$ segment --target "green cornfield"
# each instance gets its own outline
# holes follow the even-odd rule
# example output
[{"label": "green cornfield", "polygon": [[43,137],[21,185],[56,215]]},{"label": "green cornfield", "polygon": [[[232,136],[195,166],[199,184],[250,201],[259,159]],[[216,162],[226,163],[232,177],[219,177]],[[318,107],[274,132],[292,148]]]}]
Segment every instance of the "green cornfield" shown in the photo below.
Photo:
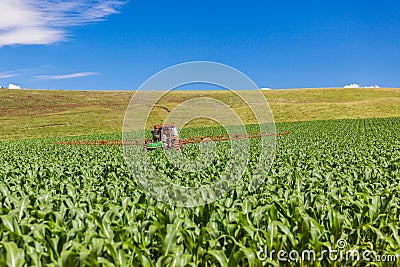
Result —
[{"label": "green cornfield", "polygon": [[[244,185],[236,187],[224,197],[213,203],[193,208],[174,207],[151,198],[138,186],[125,161],[122,146],[66,146],[53,144],[56,139],[37,139],[0,142],[0,266],[400,266],[400,118],[318,121],[277,124],[277,132],[290,131],[289,135],[278,137],[275,162],[265,177],[265,182],[254,191]],[[188,181],[193,184],[214,181],[220,169],[214,166],[208,175],[194,176]],[[168,164],[159,159],[158,166],[160,171],[176,179]],[[84,139],[119,139],[120,135],[95,135]],[[198,148],[194,145],[185,147],[185,153],[198,154]],[[348,251],[359,251],[360,257],[348,257]],[[191,130],[190,134],[204,135],[201,129]],[[223,154],[217,154],[216,161],[224,163]],[[368,259],[363,256],[364,251],[370,252]],[[337,251],[331,256],[325,252]]]}]

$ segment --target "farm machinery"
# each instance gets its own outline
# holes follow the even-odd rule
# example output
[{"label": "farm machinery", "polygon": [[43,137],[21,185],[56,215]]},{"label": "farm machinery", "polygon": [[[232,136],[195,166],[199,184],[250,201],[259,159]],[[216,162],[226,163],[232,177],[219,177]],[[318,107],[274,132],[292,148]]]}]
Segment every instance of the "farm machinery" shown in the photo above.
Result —
[{"label": "farm machinery", "polygon": [[214,136],[200,136],[190,137],[183,140],[179,139],[179,134],[178,130],[174,125],[170,124],[162,125],[164,124],[158,124],[153,126],[151,133],[152,137],[144,141],[136,141],[136,140],[127,142],[120,140],[74,140],[63,142],[55,142],[55,144],[64,145],[143,145],[143,149],[146,151],[172,149],[182,151],[185,144],[189,144],[205,142],[220,141],[238,140],[250,138],[259,138],[267,136],[282,136],[290,134],[290,132],[272,133],[251,132],[246,134],[239,134],[231,135],[227,134]]},{"label": "farm machinery", "polygon": [[152,135],[152,139],[146,140],[144,146],[144,150],[169,149],[182,150],[183,146],[179,139],[178,129],[174,125],[168,124],[166,125],[158,124],[153,126],[153,130],[151,131]]}]

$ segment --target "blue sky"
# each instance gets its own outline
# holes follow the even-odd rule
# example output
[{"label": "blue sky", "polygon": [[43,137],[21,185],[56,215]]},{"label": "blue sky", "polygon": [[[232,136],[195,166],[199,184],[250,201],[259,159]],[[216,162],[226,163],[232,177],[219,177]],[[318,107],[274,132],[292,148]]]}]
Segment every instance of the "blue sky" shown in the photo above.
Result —
[{"label": "blue sky", "polygon": [[60,89],[135,89],[154,73],[172,65],[189,61],[201,60],[220,62],[236,68],[245,73],[261,87],[279,88],[318,87],[342,87],[347,84],[356,83],[363,86],[378,85],[382,87],[400,87],[400,4],[399,0],[377,1],[346,0],[272,1],[268,0],[240,1],[212,0],[192,1],[166,0],[162,1],[78,0],[1,0],[0,7],[2,14],[0,18],[0,85],[6,86],[11,82],[27,88]]}]

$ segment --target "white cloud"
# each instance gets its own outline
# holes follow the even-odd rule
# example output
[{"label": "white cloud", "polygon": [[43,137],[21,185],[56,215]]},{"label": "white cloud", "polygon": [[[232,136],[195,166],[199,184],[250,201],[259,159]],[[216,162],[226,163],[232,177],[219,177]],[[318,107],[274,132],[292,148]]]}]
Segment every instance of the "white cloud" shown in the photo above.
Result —
[{"label": "white cloud", "polygon": [[99,73],[95,72],[79,72],[75,73],[59,75],[48,75],[36,76],[34,77],[40,80],[57,80],[75,78],[82,77],[86,77],[95,75],[99,75]]},{"label": "white cloud", "polygon": [[13,84],[9,84],[8,87],[10,89],[20,89],[22,88],[18,85]]},{"label": "white cloud", "polygon": [[360,88],[360,85],[358,84],[347,84],[349,85],[345,85],[344,88]]},{"label": "white cloud", "polygon": [[361,88],[380,88],[380,86],[376,85],[374,86],[366,86]]},{"label": "white cloud", "polygon": [[85,23],[103,20],[109,15],[118,13],[117,9],[125,3],[125,0],[0,0],[0,7],[1,12],[0,21],[0,46],[26,44],[50,44],[64,40],[67,35],[66,27],[78,25]]},{"label": "white cloud", "polygon": [[30,27],[25,27],[23,28],[15,29],[11,31],[0,34],[0,46],[11,45],[23,44],[27,45],[32,44],[49,44],[54,43],[63,39],[64,35],[62,31],[55,30],[51,29],[36,27],[38,28]]},{"label": "white cloud", "polygon": [[5,71],[7,72],[0,72],[0,79],[3,79],[17,76],[20,74],[13,73],[9,71]]},{"label": "white cloud", "polygon": [[264,87],[266,88],[259,88],[262,90],[273,90],[270,88]]},{"label": "white cloud", "polygon": [[344,88],[379,88],[381,87],[377,85],[373,86],[361,86],[358,84],[347,84],[349,85],[345,85]]}]

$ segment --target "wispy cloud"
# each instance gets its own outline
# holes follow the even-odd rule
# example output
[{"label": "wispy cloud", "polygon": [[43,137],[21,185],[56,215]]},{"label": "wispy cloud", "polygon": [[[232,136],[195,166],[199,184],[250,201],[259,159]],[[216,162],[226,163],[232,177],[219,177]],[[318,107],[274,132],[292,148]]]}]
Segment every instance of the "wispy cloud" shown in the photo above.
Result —
[{"label": "wispy cloud", "polygon": [[12,71],[7,71],[5,72],[0,72],[0,79],[2,79],[14,77],[19,75],[19,74],[11,72]]},{"label": "wispy cloud", "polygon": [[34,77],[40,80],[54,80],[69,79],[73,78],[86,77],[95,75],[99,75],[101,73],[93,72],[79,72],[75,73],[59,75],[46,75],[36,76]]},{"label": "wispy cloud", "polygon": [[70,26],[80,25],[85,23],[103,20],[108,16],[112,14],[118,13],[118,8],[124,4],[127,0],[0,0],[0,7],[1,12],[0,21],[0,46],[13,45],[40,44],[50,44],[65,40],[67,33],[66,28]]}]

